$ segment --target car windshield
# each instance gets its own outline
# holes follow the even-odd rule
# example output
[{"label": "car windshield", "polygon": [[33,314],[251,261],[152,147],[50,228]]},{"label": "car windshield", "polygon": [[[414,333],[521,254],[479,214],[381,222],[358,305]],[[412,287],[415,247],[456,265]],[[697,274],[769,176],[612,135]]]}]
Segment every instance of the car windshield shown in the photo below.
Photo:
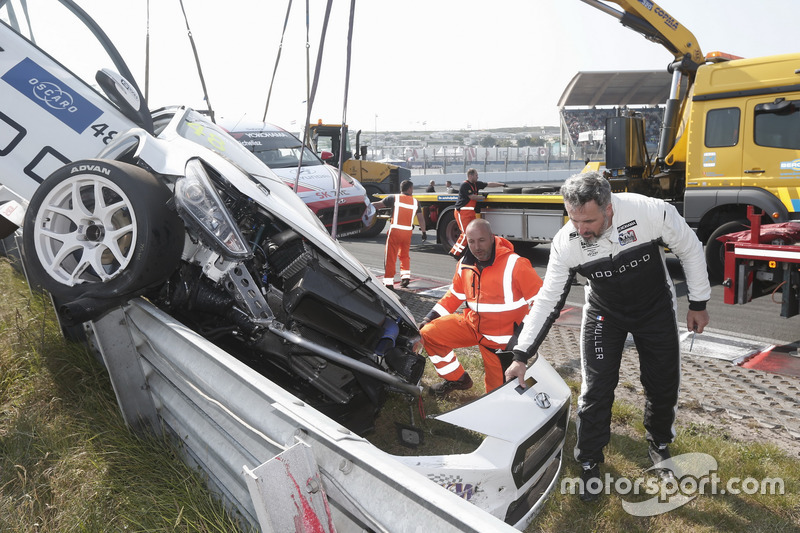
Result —
[{"label": "car windshield", "polygon": [[252,175],[264,177],[271,174],[254,155],[241,144],[232,138],[228,132],[212,122],[202,114],[194,110],[188,109],[182,121],[178,126],[177,131],[180,136],[188,140],[201,145],[213,151],[237,165],[244,170]]},{"label": "car windshield", "polygon": [[[241,143],[254,153],[257,157],[271,168],[288,168],[297,167],[301,153],[302,146],[300,141],[290,133],[283,131],[249,131],[233,134],[239,139]],[[315,153],[306,147],[303,152],[303,166],[314,166],[324,164]]]}]

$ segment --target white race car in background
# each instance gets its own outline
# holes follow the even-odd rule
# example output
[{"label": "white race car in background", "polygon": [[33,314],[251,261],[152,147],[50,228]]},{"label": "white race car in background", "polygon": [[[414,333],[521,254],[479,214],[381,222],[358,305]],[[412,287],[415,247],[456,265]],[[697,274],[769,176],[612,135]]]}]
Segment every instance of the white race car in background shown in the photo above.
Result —
[{"label": "white race car in background", "polygon": [[363,186],[356,180],[344,172],[340,173],[339,169],[325,163],[309,148],[302,148],[302,142],[296,136],[282,128],[265,122],[251,123],[237,123],[229,126],[223,122],[222,126],[229,130],[230,134],[252,152],[292,188],[298,179],[297,194],[315,214],[330,232],[333,225],[334,207],[337,203],[337,180],[339,183],[337,225],[336,237],[358,234],[374,215],[375,211]]}]

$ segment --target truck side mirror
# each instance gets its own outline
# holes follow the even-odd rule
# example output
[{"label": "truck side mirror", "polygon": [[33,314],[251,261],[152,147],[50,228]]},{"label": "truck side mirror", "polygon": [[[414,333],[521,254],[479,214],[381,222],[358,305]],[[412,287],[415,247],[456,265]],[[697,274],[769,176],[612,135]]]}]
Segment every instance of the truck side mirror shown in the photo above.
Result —
[{"label": "truck side mirror", "polygon": [[360,147],[360,157],[362,160],[366,160],[367,157],[368,147],[365,145],[361,146]]}]

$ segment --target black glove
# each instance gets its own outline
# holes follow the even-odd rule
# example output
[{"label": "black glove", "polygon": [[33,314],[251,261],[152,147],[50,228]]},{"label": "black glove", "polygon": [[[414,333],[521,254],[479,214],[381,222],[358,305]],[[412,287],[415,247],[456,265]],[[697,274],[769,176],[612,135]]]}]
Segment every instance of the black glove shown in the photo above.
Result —
[{"label": "black glove", "polygon": [[426,316],[426,318],[424,318],[417,324],[417,328],[420,330],[427,324],[431,321]]},{"label": "black glove", "polygon": [[425,231],[423,231],[421,235],[421,239],[423,242],[427,241],[427,235]]}]

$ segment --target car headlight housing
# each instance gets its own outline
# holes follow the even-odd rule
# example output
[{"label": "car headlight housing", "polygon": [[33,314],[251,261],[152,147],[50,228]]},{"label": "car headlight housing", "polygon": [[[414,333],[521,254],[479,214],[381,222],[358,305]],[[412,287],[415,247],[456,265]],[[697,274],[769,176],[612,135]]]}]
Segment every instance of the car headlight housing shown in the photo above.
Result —
[{"label": "car headlight housing", "polygon": [[184,175],[176,181],[174,194],[176,206],[184,221],[199,231],[201,239],[216,252],[227,259],[236,260],[247,258],[250,254],[243,237],[212,183],[205,166],[196,158],[187,162]]}]

